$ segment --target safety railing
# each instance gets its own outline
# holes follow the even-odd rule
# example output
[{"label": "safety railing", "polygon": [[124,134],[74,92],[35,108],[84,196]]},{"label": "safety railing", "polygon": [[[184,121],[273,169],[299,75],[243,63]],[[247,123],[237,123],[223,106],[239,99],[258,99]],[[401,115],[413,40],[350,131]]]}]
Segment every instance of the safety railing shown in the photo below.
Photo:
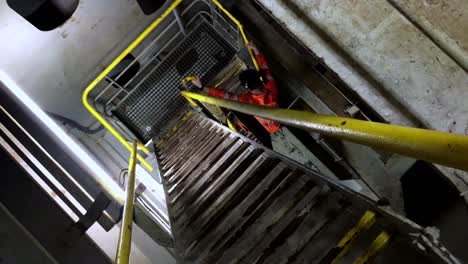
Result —
[{"label": "safety railing", "polygon": [[463,170],[468,171],[468,136],[423,129],[406,127],[342,117],[329,116],[300,111],[255,105],[226,100],[192,92],[182,91],[182,94],[193,106],[197,106],[197,101],[214,105],[247,114],[257,116],[302,129],[328,136],[380,149],[386,151]]},{"label": "safety railing", "polygon": [[[160,47],[159,52],[164,51],[171,43],[179,41],[178,37],[186,35],[185,28],[182,24],[181,17],[188,16],[199,5],[208,4],[209,8],[200,10],[187,21],[185,26],[196,23],[196,17],[199,16],[205,19],[207,17],[211,19],[215,29],[222,35],[232,39],[229,42],[239,50],[242,44],[247,44],[249,41],[240,22],[222,6],[218,0],[200,0],[192,1],[174,0],[166,10],[105,68],[85,89],[82,95],[82,101],[85,108],[130,152],[132,147],[130,143],[136,137],[118,121],[111,117],[110,114],[115,102],[123,101],[129,93],[129,89],[135,89],[135,87],[128,87],[129,84],[136,82],[135,77],[129,79],[123,84],[119,82],[124,74],[128,72],[134,65],[146,55],[152,53],[155,43],[166,34],[172,34],[168,40]],[[141,53],[125,66],[123,70],[114,76],[110,76],[117,66],[121,67],[120,63],[125,59],[143,43],[149,42],[148,46],[141,51]],[[151,59],[146,61],[144,65],[140,66],[139,72],[142,72],[149,67],[154,67],[156,61],[160,53],[155,54],[151,54]],[[153,168],[140,153],[136,153],[136,158],[149,172],[153,171]],[[153,40],[149,41],[148,37],[164,23],[164,27]],[[151,153],[144,143],[138,141],[138,148],[146,154]],[[249,50],[253,65],[258,69],[258,65],[251,51]],[[177,8],[181,6],[182,2],[188,2],[180,14]],[[168,22],[169,16],[173,19]],[[170,32],[175,29],[177,33]],[[102,105],[101,110],[97,105]],[[91,99],[92,92],[94,97]]]},{"label": "safety railing", "polygon": [[137,143],[135,140],[132,145],[130,159],[128,169],[128,176],[126,188],[126,196],[123,209],[122,220],[117,250],[116,254],[115,263],[120,264],[128,264],[130,255],[132,238],[132,234],[133,218],[135,195],[136,169]]}]

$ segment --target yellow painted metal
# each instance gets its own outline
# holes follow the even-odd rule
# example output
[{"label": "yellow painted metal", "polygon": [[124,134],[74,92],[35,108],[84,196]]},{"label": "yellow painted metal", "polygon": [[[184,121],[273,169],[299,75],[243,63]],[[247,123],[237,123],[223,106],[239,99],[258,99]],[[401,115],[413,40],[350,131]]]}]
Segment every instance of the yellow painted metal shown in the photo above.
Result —
[{"label": "yellow painted metal", "polygon": [[[249,44],[249,41],[247,37],[243,28],[243,26],[230,12],[226,10],[218,0],[212,0],[213,3],[227,16],[234,22],[239,29],[240,32],[245,45]],[[256,69],[259,70],[259,67],[252,50],[248,49],[249,54]]]},{"label": "yellow painted metal", "polygon": [[183,97],[188,101],[190,105],[194,107],[198,107],[198,105],[192,98],[185,96]]},{"label": "yellow painted metal", "polygon": [[186,86],[192,81],[197,79],[197,76],[189,76],[181,80],[181,84],[184,86]]},{"label": "yellow painted metal", "polygon": [[357,237],[363,232],[369,229],[376,221],[376,217],[375,213],[370,211],[366,211],[359,221],[356,226],[355,226],[340,240],[335,249],[338,254],[336,256],[330,264],[336,264],[348,253],[351,246]]},{"label": "yellow painted metal", "polygon": [[224,83],[229,78],[238,74],[244,69],[244,65],[242,64],[238,64],[235,66],[227,72],[225,76],[216,84],[215,85],[214,87],[217,88]]},{"label": "yellow painted metal", "polygon": [[322,115],[304,111],[300,111],[249,104],[226,100],[205,95],[184,91],[181,93],[184,97],[215,105],[248,114],[258,116],[285,124],[328,136],[361,144],[410,157],[468,171],[468,136],[423,129],[413,128],[360,120],[349,118]]},{"label": "yellow painted metal", "polygon": [[[114,60],[86,87],[82,95],[82,100],[83,104],[88,111],[111,133],[127,150],[131,151],[131,146],[123,136],[89,103],[88,98],[91,92],[118,64],[144,40],[154,29],[158,27],[161,22],[169,16],[174,9],[178,7],[183,0],[176,0],[147,28]],[[211,1],[238,26],[240,33],[245,44],[249,43],[241,23],[231,14],[216,0]],[[154,168],[144,159],[141,155],[137,154],[137,159],[148,171],[152,172]],[[251,50],[248,51],[257,70],[259,69],[258,64]],[[138,144],[139,148],[143,150],[144,153],[149,154],[150,152],[144,145],[139,142]],[[198,105],[189,98],[186,98],[193,107]]]},{"label": "yellow painted metal", "polygon": [[135,189],[136,172],[137,152],[137,143],[135,140],[132,145],[132,146],[129,164],[126,191],[126,197],[123,210],[122,222],[117,250],[115,263],[120,264],[128,264],[130,255],[132,238],[133,213],[134,209]]},{"label": "yellow painted metal", "polygon": [[374,224],[376,220],[376,216],[374,212],[370,211],[366,211],[359,221],[357,225],[350,230],[343,239],[339,242],[337,246],[342,248],[360,232],[366,230]]},{"label": "yellow painted metal", "polygon": [[237,132],[237,130],[234,125],[229,118],[226,118],[227,124],[230,129],[236,132]]},{"label": "yellow painted metal", "polygon": [[354,260],[354,264],[364,264],[369,263],[382,251],[388,246],[391,237],[390,234],[385,231],[382,231],[372,243],[368,249],[365,255],[361,256],[355,261]]},{"label": "yellow painted metal", "polygon": [[[88,97],[91,91],[97,86],[99,82],[103,80],[107,74],[108,74],[131,52],[174,10],[183,0],[175,0],[165,12],[159,17],[146,29],[107,67],[87,86],[82,95],[82,101],[87,110],[117,139],[120,143],[130,151],[131,147],[125,138],[97,111],[91,105],[88,100]],[[138,160],[149,172],[153,171],[153,167],[148,163],[145,160],[141,155],[137,155]],[[145,146],[140,143],[139,146],[145,153],[149,154],[149,150]]]}]

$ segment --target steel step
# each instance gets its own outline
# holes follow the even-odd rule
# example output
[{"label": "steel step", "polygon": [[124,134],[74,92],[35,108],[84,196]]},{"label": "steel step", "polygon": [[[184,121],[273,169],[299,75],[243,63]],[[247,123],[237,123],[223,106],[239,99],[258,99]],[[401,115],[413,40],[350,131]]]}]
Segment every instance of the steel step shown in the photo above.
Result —
[{"label": "steel step", "polygon": [[[424,229],[404,218],[378,206],[365,198],[310,170],[236,133],[198,114],[193,114],[187,118],[156,147],[159,160],[177,255],[181,263],[351,263],[361,256],[374,259],[380,263],[392,263],[378,256],[392,254],[392,262],[415,263],[415,258],[425,263],[435,259],[435,263],[455,263],[440,243],[425,245],[425,252],[412,245],[419,243],[409,233],[424,235]],[[368,248],[377,235],[383,231],[388,232],[399,243],[390,243],[388,254],[381,254],[388,243],[381,244],[376,250]],[[366,228],[362,228],[362,220],[370,216],[372,221]],[[438,255],[442,250],[446,254],[445,258]],[[400,250],[403,254],[394,254]]]}]

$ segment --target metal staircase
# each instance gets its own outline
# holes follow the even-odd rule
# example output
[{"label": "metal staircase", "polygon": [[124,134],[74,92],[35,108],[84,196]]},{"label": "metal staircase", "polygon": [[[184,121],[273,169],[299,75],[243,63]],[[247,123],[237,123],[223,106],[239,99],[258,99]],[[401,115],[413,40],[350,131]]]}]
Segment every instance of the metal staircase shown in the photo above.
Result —
[{"label": "metal staircase", "polygon": [[367,263],[371,261],[378,263],[458,263],[456,259],[443,247],[431,233],[403,217],[376,205],[371,201],[304,167],[198,114],[189,113],[171,133],[156,147],[165,190],[176,250],[180,263]]}]

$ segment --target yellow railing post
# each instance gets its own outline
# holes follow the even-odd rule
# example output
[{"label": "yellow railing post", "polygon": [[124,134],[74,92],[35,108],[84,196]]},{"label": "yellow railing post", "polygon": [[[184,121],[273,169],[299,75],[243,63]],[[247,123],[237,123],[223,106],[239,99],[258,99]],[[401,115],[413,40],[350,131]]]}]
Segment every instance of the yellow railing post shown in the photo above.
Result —
[{"label": "yellow railing post", "polygon": [[132,238],[133,212],[134,208],[135,190],[136,171],[137,143],[135,140],[132,145],[128,171],[126,191],[126,197],[123,210],[122,222],[121,227],[118,245],[115,262],[117,264],[128,264],[130,255]]},{"label": "yellow railing post", "polygon": [[272,120],[288,125],[340,139],[381,149],[385,151],[395,153],[414,158],[468,171],[468,136],[423,129],[413,128],[341,117],[330,116],[315,114],[310,112],[268,107],[231,101],[200,94],[184,91],[182,91],[182,95],[202,102],[215,105],[251,115],[253,115]]}]

